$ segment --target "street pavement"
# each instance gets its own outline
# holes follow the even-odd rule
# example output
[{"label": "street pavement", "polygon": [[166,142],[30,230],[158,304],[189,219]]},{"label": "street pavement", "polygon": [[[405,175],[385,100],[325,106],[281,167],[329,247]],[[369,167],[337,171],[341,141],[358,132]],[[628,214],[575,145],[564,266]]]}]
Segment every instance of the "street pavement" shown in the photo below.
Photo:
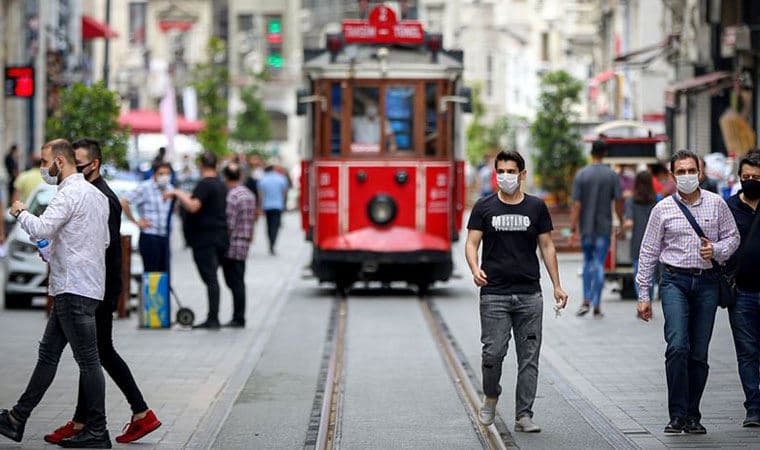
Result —
[{"label": "street pavement", "polygon": [[[303,448],[309,427],[333,299],[329,290],[301,274],[311,251],[302,238],[297,215],[287,214],[276,258],[267,254],[263,224],[258,224],[255,246],[248,262],[248,326],[245,330],[195,331],[178,328],[167,330],[138,330],[136,316],[115,322],[115,345],[130,366],[150,406],[164,423],[160,429],[140,441],[140,448]],[[635,303],[621,300],[608,286],[604,299],[605,318],[575,317],[581,293],[579,254],[561,255],[561,277],[572,299],[567,311],[555,319],[549,287],[545,285],[544,335],[535,421],[543,427],[542,434],[512,434],[516,445],[522,448],[760,448],[760,431],[742,429],[743,399],[725,310],[719,312],[710,354],[711,371],[702,407],[707,436],[666,436],[661,432],[667,420],[661,309],[657,305],[655,320],[647,325],[635,319]],[[424,321],[415,297],[402,289],[381,293],[358,291],[349,296],[342,417],[339,444],[345,448],[479,448],[479,444]],[[0,378],[0,407],[11,407],[23,389],[36,359],[36,347],[46,322],[42,310],[0,312]],[[458,278],[433,289],[433,301],[479,378],[480,354],[477,294],[462,259],[461,241],[456,251]],[[22,445],[0,439],[0,448],[43,448],[43,435],[70,419],[76,397],[77,368],[66,349],[55,382],[30,419]],[[173,285],[182,303],[195,311],[197,321],[206,317],[205,292],[188,252],[175,235],[173,259]],[[511,347],[505,362],[499,413],[511,430],[514,417],[515,350]],[[129,407],[112,381],[107,382],[107,411],[112,439],[129,417]],[[231,298],[220,274],[223,290],[221,316],[223,322],[231,318]]]}]

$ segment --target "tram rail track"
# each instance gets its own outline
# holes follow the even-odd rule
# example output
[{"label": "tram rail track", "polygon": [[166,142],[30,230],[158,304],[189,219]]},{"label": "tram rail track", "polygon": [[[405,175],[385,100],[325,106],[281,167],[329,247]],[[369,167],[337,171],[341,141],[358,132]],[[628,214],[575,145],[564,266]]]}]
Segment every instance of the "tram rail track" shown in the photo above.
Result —
[{"label": "tram rail track", "polygon": [[[304,449],[335,449],[340,447],[344,379],[345,347],[348,311],[349,296],[345,292],[337,294],[334,299],[315,397]],[[503,419],[497,413],[496,422],[487,428],[478,422],[478,413],[483,395],[479,387],[476,375],[434,303],[433,298],[429,295],[422,295],[417,302],[420,308],[433,340],[445,365],[447,374],[455,388],[473,429],[484,449],[497,450],[518,448]]]}]

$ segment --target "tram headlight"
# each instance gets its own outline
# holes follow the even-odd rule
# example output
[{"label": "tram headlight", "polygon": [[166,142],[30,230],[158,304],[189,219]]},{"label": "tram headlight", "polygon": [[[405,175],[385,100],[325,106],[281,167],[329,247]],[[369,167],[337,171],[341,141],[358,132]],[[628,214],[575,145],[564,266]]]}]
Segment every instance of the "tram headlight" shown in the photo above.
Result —
[{"label": "tram headlight", "polygon": [[372,222],[378,225],[385,225],[391,222],[395,217],[397,213],[397,206],[395,200],[386,194],[378,194],[371,199],[367,206],[367,214]]}]

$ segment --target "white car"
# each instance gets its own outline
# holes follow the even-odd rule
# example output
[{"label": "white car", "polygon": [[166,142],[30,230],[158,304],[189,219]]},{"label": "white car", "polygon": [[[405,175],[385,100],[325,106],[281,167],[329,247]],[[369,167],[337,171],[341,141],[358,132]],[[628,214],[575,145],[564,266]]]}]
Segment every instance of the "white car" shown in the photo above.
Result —
[{"label": "white car", "polygon": [[[39,257],[36,245],[25,231],[19,226],[14,225],[7,237],[6,244],[7,255],[2,259],[5,277],[5,308],[29,307],[34,297],[46,296],[47,290],[47,264]],[[130,271],[131,275],[130,292],[131,296],[136,296],[139,291],[139,286],[143,270],[142,261],[138,250],[139,230],[137,226],[129,221],[122,215],[121,235],[131,235],[131,244],[132,250]],[[38,216],[43,213],[56,191],[57,187],[42,183],[32,192],[26,202],[30,212]],[[137,182],[125,180],[114,180],[108,182],[118,197],[122,196],[137,186]],[[13,217],[7,216],[5,220],[14,221]]]}]

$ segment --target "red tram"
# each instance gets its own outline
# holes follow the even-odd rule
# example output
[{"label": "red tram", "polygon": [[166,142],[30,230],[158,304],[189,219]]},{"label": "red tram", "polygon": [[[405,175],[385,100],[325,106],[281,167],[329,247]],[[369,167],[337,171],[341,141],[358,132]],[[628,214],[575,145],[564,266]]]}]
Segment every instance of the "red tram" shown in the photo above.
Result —
[{"label": "red tram", "polygon": [[307,239],[313,242],[312,270],[319,282],[334,282],[339,290],[349,287],[356,281],[406,281],[424,291],[432,282],[448,280],[452,272],[452,242],[457,240],[461,228],[465,191],[461,115],[470,109],[470,91],[462,87],[463,53],[442,49],[442,36],[425,33],[419,21],[398,21],[393,9],[380,4],[371,12],[368,21],[345,21],[341,33],[327,35],[327,49],[305,51],[304,74],[309,88],[299,91],[297,112],[308,117],[301,181],[301,201],[302,223]]}]

